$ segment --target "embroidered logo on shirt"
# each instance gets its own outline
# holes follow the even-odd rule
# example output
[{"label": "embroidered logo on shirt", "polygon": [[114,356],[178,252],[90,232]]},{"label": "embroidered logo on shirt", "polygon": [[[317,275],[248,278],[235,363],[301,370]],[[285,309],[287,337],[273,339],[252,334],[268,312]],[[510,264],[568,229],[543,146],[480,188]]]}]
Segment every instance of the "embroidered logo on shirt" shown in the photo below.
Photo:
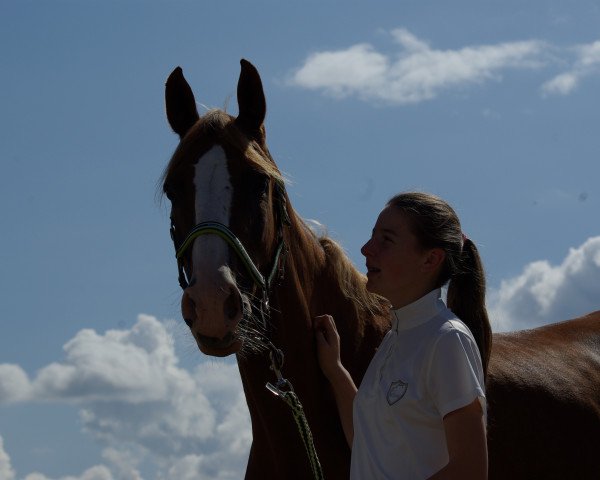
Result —
[{"label": "embroidered logo on shirt", "polygon": [[391,406],[403,398],[406,393],[409,384],[399,380],[391,383],[386,396],[388,404]]}]

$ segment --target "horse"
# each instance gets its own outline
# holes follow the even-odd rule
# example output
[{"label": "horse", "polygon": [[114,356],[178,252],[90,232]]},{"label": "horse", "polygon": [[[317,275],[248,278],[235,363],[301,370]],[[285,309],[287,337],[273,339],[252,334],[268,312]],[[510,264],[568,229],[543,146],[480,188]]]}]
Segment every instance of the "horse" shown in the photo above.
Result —
[{"label": "horse", "polygon": [[[193,93],[179,66],[169,75],[165,90],[167,120],[180,141],[162,176],[163,192],[171,202],[171,234],[175,247],[182,295],[181,312],[201,352],[214,356],[236,355],[252,426],[252,439],[245,479],[311,478],[314,473],[304,438],[299,433],[287,405],[280,398],[282,391],[272,385],[293,385],[310,428],[324,479],[348,479],[350,452],[341,427],[333,395],[318,366],[312,319],[321,313],[333,314],[341,339],[341,359],[358,385],[379,343],[390,326],[389,304],[383,298],[367,293],[365,276],[357,271],[338,244],[326,236],[318,237],[291,207],[281,173],[267,148],[265,127],[266,103],[261,78],[255,67],[243,59],[237,89],[238,117],[216,109],[199,116]],[[582,440],[600,438],[600,311],[580,319],[521,332],[494,335],[487,380],[489,479],[596,478],[600,468],[600,456],[596,444]]]},{"label": "horse", "polygon": [[[338,419],[337,407],[318,365],[312,320],[315,315],[329,313],[338,320],[342,360],[355,379],[360,380],[390,323],[389,310],[383,300],[365,292],[365,277],[358,272],[337,244],[328,238],[318,238],[291,207],[281,173],[270,155],[266,142],[264,124],[266,106],[261,79],[254,66],[242,59],[237,92],[239,113],[236,118],[217,109],[198,116],[193,94],[179,67],[175,69],[167,81],[165,95],[169,123],[181,140],[164,174],[163,191],[171,202],[171,234],[180,253],[179,276],[183,288],[182,315],[202,353],[217,356],[236,355],[252,425],[252,441],[246,473],[246,479],[312,478],[309,460],[289,407],[264,386],[275,379],[276,369],[290,382],[301,401],[325,479],[348,478],[350,452]],[[284,354],[284,364],[272,370],[270,343]],[[197,236],[187,248],[186,240],[198,224],[213,230],[209,234]]]}]

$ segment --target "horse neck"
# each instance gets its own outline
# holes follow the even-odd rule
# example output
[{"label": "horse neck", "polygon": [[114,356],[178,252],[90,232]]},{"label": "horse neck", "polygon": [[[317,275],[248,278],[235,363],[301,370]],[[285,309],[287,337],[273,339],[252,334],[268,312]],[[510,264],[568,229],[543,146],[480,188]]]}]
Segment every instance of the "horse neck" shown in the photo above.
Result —
[{"label": "horse neck", "polygon": [[343,354],[347,357],[347,368],[360,376],[389,323],[389,311],[385,305],[368,294],[365,288],[365,278],[353,266],[340,247],[327,237],[319,238],[292,212],[292,223],[287,240],[289,251],[284,280],[277,290],[278,303],[277,308],[280,312],[279,328],[285,331],[284,342],[290,343],[289,347],[301,347],[313,352],[314,333],[312,327],[313,318],[318,315],[329,314],[333,316],[340,334]]},{"label": "horse neck", "polygon": [[[348,478],[349,454],[340,424],[336,423],[337,409],[328,384],[318,364],[312,320],[316,315],[328,313],[335,317],[342,344],[342,361],[358,385],[383,334],[384,316],[369,318],[364,309],[357,308],[351,297],[344,293],[343,282],[349,280],[360,286],[361,276],[352,268],[349,278],[342,279],[337,273],[340,260],[346,262],[344,267],[351,267],[349,260],[344,257],[338,247],[332,250],[330,241],[319,240],[294,213],[290,211],[292,225],[284,230],[285,241],[289,251],[285,259],[285,275],[283,281],[273,289],[271,297],[271,342],[283,351],[285,358],[281,374],[292,383],[295,391],[302,403],[318,450],[332,452],[321,459],[327,478]],[[289,471],[291,466],[297,468],[299,458],[302,466],[306,463],[299,437],[286,405],[271,395],[264,387],[266,382],[275,382],[275,376],[266,357],[250,356],[238,356],[238,364],[252,422],[253,446],[250,463],[270,462],[283,478],[307,477],[298,470]]]},{"label": "horse neck", "polygon": [[[325,252],[321,247],[316,236],[293,211],[290,213],[291,225],[285,233],[285,240],[288,251],[286,258],[285,271],[284,277],[276,292],[281,304],[279,309],[284,317],[291,315],[303,317],[305,325],[316,313],[313,302],[319,276],[326,268],[327,260]],[[290,324],[288,320],[284,320],[285,324]]]}]

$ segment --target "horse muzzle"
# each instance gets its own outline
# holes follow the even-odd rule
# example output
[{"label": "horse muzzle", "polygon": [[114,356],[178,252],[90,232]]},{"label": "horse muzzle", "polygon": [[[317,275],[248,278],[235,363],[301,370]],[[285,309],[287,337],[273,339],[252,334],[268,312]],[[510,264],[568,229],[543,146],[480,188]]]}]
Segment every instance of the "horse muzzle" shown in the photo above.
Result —
[{"label": "horse muzzle", "polygon": [[222,278],[217,281],[192,281],[183,293],[181,306],[183,318],[190,329],[201,351],[207,355],[224,356],[237,352],[241,346],[241,342],[236,335],[236,329],[243,316],[244,307],[241,294],[235,283]]},{"label": "horse muzzle", "polygon": [[222,339],[213,337],[209,337],[199,334],[195,336],[200,351],[206,355],[218,357],[224,357],[238,352],[241,348],[243,342],[238,338],[234,332],[230,332]]}]

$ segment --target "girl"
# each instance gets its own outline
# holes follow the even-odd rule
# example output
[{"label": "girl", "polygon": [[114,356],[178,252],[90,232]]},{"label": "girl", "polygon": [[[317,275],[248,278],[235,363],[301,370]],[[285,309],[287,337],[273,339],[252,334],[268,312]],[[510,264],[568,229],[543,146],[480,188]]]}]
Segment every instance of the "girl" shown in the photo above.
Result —
[{"label": "girl", "polygon": [[[341,363],[339,337],[332,316],[324,315],[315,319],[319,363],[333,390],[345,435],[352,449],[350,479],[486,479],[487,469],[485,378],[491,343],[491,330],[485,306],[485,281],[481,262],[475,244],[463,235],[457,215],[449,205],[438,197],[423,193],[403,193],[392,198],[378,217],[370,239],[360,251],[366,257],[367,289],[388,299],[392,306],[392,328],[386,335],[371,362],[358,389]],[[441,287],[448,283],[447,308],[441,298]]]}]

